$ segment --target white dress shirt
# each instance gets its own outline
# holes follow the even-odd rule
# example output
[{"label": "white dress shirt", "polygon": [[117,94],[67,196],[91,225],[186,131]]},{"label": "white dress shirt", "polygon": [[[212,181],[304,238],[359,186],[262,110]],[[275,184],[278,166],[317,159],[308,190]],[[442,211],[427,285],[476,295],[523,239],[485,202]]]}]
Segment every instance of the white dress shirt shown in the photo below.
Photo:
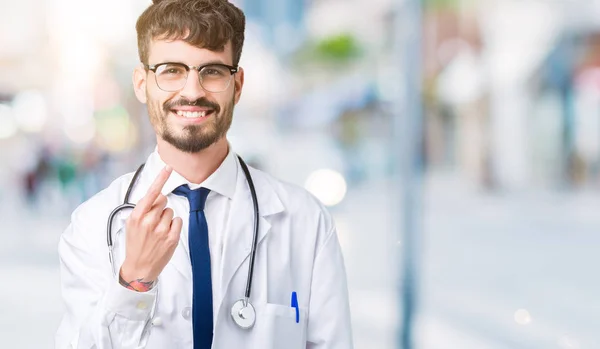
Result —
[{"label": "white dress shirt", "polygon": [[[222,270],[222,261],[226,227],[230,210],[231,202],[235,193],[238,169],[234,152],[229,149],[228,154],[217,170],[210,175],[205,181],[199,184],[190,182],[174,170],[163,187],[162,193],[168,197],[168,206],[174,210],[176,217],[182,217],[183,223],[180,239],[189,256],[189,203],[186,197],[172,194],[173,189],[186,184],[193,190],[202,187],[210,189],[204,209],[208,227],[211,268],[211,276],[213,295],[213,314],[217,313],[217,304],[215,300],[220,299],[221,293],[220,287]],[[153,173],[159,173],[162,168],[166,166],[156,148],[148,160],[146,166]]]}]

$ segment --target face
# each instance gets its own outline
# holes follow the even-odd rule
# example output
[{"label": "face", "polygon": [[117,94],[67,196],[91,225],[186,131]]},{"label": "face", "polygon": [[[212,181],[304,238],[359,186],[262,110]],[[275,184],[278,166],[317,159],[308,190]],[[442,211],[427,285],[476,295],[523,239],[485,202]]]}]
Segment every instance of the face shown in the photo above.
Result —
[{"label": "face", "polygon": [[[234,106],[239,100],[243,84],[243,70],[241,69],[233,76],[227,89],[221,92],[215,93],[204,90],[200,84],[197,70],[190,70],[185,86],[180,90],[173,92],[167,92],[160,89],[157,84],[154,72],[138,67],[134,72],[134,87],[137,98],[143,103],[147,103],[150,120],[158,137],[183,152],[192,153],[199,152],[224,138],[232,122]],[[148,65],[154,65],[166,62],[175,62],[184,63],[190,66],[200,66],[209,63],[219,63],[232,66],[232,52],[231,43],[226,44],[224,52],[216,52],[192,46],[181,40],[170,41],[162,40],[153,40],[150,46]]]}]

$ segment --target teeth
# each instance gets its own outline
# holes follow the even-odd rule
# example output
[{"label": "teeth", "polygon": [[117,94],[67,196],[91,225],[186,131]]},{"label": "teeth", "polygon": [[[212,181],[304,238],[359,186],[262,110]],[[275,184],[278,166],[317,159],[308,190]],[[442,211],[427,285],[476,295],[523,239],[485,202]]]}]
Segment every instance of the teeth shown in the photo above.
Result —
[{"label": "teeth", "polygon": [[198,112],[187,112],[179,110],[178,112],[177,110],[177,115],[182,116],[188,118],[192,118],[205,117],[206,115],[206,111]]}]

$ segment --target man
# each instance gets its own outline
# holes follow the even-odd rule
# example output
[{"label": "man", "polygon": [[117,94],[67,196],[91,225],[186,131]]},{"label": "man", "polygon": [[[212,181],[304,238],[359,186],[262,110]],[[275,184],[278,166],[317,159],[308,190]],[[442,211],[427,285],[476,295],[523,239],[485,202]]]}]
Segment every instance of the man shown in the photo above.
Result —
[{"label": "man", "polygon": [[[121,177],[75,210],[71,223],[60,239],[61,283],[66,312],[56,337],[56,348],[201,348],[236,349],[353,348],[345,271],[334,223],[326,210],[303,189],[281,182],[258,170],[249,169],[257,195],[258,215],[255,259],[251,258],[255,220],[250,185],[241,162],[230,148],[226,136],[232,120],[234,106],[240,99],[244,81],[244,70],[238,67],[244,39],[245,16],[239,9],[225,0],[164,0],[154,2],[139,18],[136,26],[141,65],[132,73],[135,93],[140,102],[147,104],[150,120],[156,134],[157,145],[137,179],[131,173]],[[137,205],[133,210],[121,210],[112,220],[110,238],[114,247],[114,267],[109,263],[106,231],[111,211],[123,203],[130,184],[132,188],[128,201]],[[235,303],[244,297],[251,264],[253,268],[249,302]]]}]

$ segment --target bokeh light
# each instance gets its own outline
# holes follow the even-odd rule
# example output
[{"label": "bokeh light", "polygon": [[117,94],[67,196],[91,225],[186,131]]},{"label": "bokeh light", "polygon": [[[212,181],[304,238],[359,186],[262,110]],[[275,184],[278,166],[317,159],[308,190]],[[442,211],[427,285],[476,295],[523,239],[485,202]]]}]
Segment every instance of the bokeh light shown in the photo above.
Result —
[{"label": "bokeh light", "polygon": [[125,108],[121,106],[116,106],[116,107],[98,112],[97,112],[95,117],[96,121],[98,138],[97,142],[99,146],[108,151],[117,153],[126,150],[137,142],[136,132],[134,126],[130,121],[130,117]]},{"label": "bokeh light", "polygon": [[84,144],[90,142],[94,137],[96,133],[96,127],[92,119],[86,122],[75,124],[65,125],[64,131],[69,140],[77,144]]},{"label": "bokeh light", "polygon": [[529,312],[525,309],[520,309],[515,312],[514,316],[515,322],[516,322],[521,325],[527,325],[531,323],[532,319],[532,318]]},{"label": "bokeh light", "polygon": [[347,189],[347,185],[345,179],[339,172],[329,169],[320,169],[310,174],[305,184],[305,188],[318,198],[322,203],[328,206],[334,206],[340,203],[345,197]]},{"label": "bokeh light", "polygon": [[38,91],[25,91],[18,94],[12,102],[15,121],[20,129],[25,132],[34,133],[41,132],[46,124],[48,116],[47,104],[44,95]]},{"label": "bokeh light", "polygon": [[4,104],[0,104],[0,139],[3,139],[11,137],[17,133],[17,125],[14,119],[13,114],[12,108]]}]

